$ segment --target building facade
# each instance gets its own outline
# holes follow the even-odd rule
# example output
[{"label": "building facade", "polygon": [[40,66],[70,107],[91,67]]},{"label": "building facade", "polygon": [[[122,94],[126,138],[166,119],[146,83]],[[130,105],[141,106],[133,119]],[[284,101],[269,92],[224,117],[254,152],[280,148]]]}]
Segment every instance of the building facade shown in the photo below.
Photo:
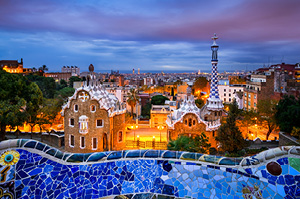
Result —
[{"label": "building facade", "polygon": [[79,88],[77,88],[74,94],[63,107],[62,112],[62,116],[64,116],[65,146],[65,150],[69,152],[84,153],[112,150],[122,150],[125,146],[125,115],[126,109],[125,104],[120,102],[113,94],[109,94],[100,84],[100,82],[90,80],[89,82],[85,82],[83,86]]}]

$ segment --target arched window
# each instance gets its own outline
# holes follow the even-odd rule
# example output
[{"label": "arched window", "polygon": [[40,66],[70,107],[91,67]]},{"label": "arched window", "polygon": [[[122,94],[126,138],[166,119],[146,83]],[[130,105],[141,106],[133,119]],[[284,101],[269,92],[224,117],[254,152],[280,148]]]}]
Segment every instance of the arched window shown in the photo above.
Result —
[{"label": "arched window", "polygon": [[192,119],[190,117],[189,122],[189,127],[193,126],[192,125]]},{"label": "arched window", "polygon": [[85,115],[83,115],[79,117],[79,133],[83,134],[87,134],[88,132],[88,117]]},{"label": "arched window", "polygon": [[95,112],[96,110],[96,106],[95,105],[91,105],[90,110],[91,112]]},{"label": "arched window", "polygon": [[195,126],[196,122],[197,121],[193,120],[193,126]]},{"label": "arched window", "polygon": [[74,106],[74,111],[77,112],[78,112],[78,105],[76,103]]}]

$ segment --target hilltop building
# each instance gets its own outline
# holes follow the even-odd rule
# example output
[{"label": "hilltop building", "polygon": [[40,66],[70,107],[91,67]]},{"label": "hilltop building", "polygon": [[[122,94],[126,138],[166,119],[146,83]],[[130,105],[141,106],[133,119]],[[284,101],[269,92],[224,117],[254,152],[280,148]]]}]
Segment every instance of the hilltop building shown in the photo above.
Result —
[{"label": "hilltop building", "polygon": [[[92,75],[85,81],[83,87],[77,88],[73,96],[69,98],[67,103],[63,106],[61,115],[64,116],[65,147],[65,151],[76,153],[87,153],[111,150],[122,150],[125,146],[125,116],[126,108],[124,103],[120,102],[116,96],[107,92],[101,85],[100,82],[96,81]],[[90,72],[93,75],[93,68],[89,66]]]},{"label": "hilltop building", "polygon": [[31,68],[23,68],[23,60],[22,57],[20,62],[17,61],[19,60],[0,60],[0,67],[4,70],[9,73],[19,73],[26,74],[31,73],[33,72]]}]

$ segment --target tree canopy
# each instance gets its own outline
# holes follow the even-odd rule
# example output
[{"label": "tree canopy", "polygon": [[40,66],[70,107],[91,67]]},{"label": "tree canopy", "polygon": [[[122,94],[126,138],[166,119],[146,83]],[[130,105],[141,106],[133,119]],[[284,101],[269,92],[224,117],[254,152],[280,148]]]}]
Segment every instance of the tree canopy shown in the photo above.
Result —
[{"label": "tree canopy", "polygon": [[293,96],[289,96],[285,95],[279,102],[276,107],[275,119],[281,131],[291,133],[291,132],[294,126],[295,127],[299,128],[300,126],[300,99],[297,99]]},{"label": "tree canopy", "polygon": [[277,101],[272,100],[268,99],[269,100],[259,100],[257,105],[258,113],[258,121],[264,126],[268,129],[268,131],[266,135],[266,139],[268,140],[269,136],[272,132],[277,126],[275,118],[276,111],[276,107]]},{"label": "tree canopy", "polygon": [[23,124],[27,120],[28,112],[31,108],[33,111],[33,104],[40,104],[42,96],[42,93],[39,88],[36,84],[27,80],[27,78],[21,75],[8,73],[0,69],[0,118],[1,134],[0,138],[2,141],[5,137],[6,126],[15,127]]},{"label": "tree canopy", "polygon": [[207,136],[202,132],[201,134],[194,137],[195,138],[182,135],[176,140],[172,141],[169,142],[168,146],[168,150],[183,151],[195,152],[202,153],[207,153],[209,149],[211,146],[208,141],[209,141]]},{"label": "tree canopy", "polygon": [[217,135],[215,139],[221,144],[221,148],[223,151],[227,151],[231,153],[235,153],[240,150],[244,148],[245,144],[245,141],[242,135],[242,133],[236,125],[236,121],[239,116],[240,116],[241,112],[242,111],[238,109],[238,105],[234,99],[234,102],[229,105],[229,111],[227,119],[226,117],[226,122],[222,124],[218,131]]},{"label": "tree canopy", "polygon": [[170,100],[168,98],[162,95],[155,95],[157,96],[153,96],[151,99],[151,104],[156,105],[164,105],[166,100]]},{"label": "tree canopy", "polygon": [[127,103],[130,105],[131,109],[131,115],[133,118],[133,108],[137,105],[135,104],[139,101],[138,90],[137,90],[133,88],[131,88],[128,94]]}]

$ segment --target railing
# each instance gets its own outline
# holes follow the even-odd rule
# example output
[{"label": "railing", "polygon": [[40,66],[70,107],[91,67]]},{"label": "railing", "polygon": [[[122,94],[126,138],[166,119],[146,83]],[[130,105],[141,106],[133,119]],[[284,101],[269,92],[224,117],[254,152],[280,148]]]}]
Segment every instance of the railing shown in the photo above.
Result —
[{"label": "railing", "polygon": [[167,142],[163,142],[149,141],[139,141],[127,140],[126,143],[126,148],[144,148],[161,149],[167,149]]}]

